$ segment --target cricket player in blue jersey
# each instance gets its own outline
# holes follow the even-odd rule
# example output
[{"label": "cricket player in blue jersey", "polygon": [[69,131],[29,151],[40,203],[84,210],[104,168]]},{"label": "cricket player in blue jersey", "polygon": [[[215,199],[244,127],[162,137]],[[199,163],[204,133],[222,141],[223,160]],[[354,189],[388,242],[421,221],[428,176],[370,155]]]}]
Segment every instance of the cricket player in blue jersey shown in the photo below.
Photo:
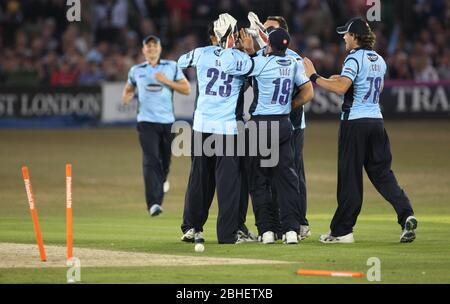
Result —
[{"label": "cricket player in blue jersey", "polygon": [[[253,78],[253,86],[255,98],[250,108],[251,122],[255,123],[258,133],[257,139],[262,135],[267,138],[272,133],[271,128],[278,128],[278,146],[279,156],[277,162],[271,167],[262,166],[262,154],[260,150],[256,156],[250,156],[249,185],[255,214],[256,226],[264,244],[275,242],[275,231],[277,223],[273,223],[273,218],[268,216],[271,197],[270,189],[272,185],[276,188],[281,220],[284,244],[298,244],[302,213],[300,204],[298,178],[295,168],[291,144],[292,125],[289,119],[292,103],[294,108],[301,106],[313,98],[313,89],[311,83],[304,73],[303,68],[295,58],[287,55],[286,50],[290,41],[290,36],[284,29],[278,28],[269,33],[267,54],[256,56],[253,47],[249,47],[243,42],[244,48],[252,57],[245,53],[227,49],[222,52],[220,56],[223,69],[228,73],[234,75],[245,75]],[[243,41],[249,41],[252,45],[252,39],[248,40],[248,36],[245,29],[242,29],[240,34]],[[294,88],[298,88],[299,92],[294,101],[292,99]]]},{"label": "cricket player in blue jersey", "polygon": [[411,204],[405,192],[401,189],[391,168],[392,158],[389,139],[383,123],[383,118],[379,104],[380,95],[383,89],[384,78],[386,71],[386,64],[384,60],[373,48],[376,38],[366,21],[361,18],[353,18],[343,26],[337,28],[337,32],[344,35],[346,49],[349,53],[344,62],[341,74],[332,76],[328,79],[318,75],[310,59],[304,58],[306,74],[311,80],[324,89],[343,95],[343,101],[339,136],[338,159],[338,177],[337,194],[338,206],[330,225],[331,231],[327,234],[321,236],[320,241],[324,243],[354,243],[353,229],[361,209],[363,197],[363,183],[362,170],[364,166],[370,180],[377,190],[395,209],[402,231],[399,242],[406,243],[415,240],[417,223]]},{"label": "cricket player in blue jersey", "polygon": [[175,120],[173,105],[173,95],[175,91],[188,96],[190,92],[190,85],[183,74],[174,61],[160,59],[162,49],[160,39],[155,36],[151,35],[144,38],[142,51],[147,61],[134,66],[130,69],[127,83],[124,89],[122,99],[124,104],[128,104],[134,97],[137,88],[138,103],[137,126],[140,142],[143,153],[143,169],[145,188],[145,196],[148,211],[152,217],[159,215],[163,210],[161,206],[163,202],[164,193],[168,185],[167,178],[169,171],[171,156],[171,144],[173,137],[171,130],[172,124]]},{"label": "cricket player in blue jersey", "polygon": [[[216,190],[218,199],[219,211],[217,222],[217,236],[219,244],[232,244],[242,242],[238,233],[239,204],[241,184],[240,160],[236,150],[230,151],[226,149],[231,140],[237,148],[238,121],[242,112],[245,76],[235,76],[225,73],[219,56],[224,48],[230,48],[235,45],[237,21],[228,14],[221,14],[208,30],[212,46],[197,48],[181,56],[178,60],[178,66],[183,69],[192,67],[197,69],[197,95],[193,123],[192,163],[185,201],[183,220],[181,227],[183,234],[181,241],[203,243],[203,227],[208,217],[208,213]],[[207,143],[215,142],[216,148],[212,156],[203,149]],[[220,149],[219,141],[223,144]],[[195,151],[197,145],[199,151]]]},{"label": "cricket player in blue jersey", "polygon": [[[300,227],[300,238],[304,239],[310,236],[311,234],[309,223],[306,217],[307,207],[307,201],[306,182],[303,157],[304,135],[304,130],[306,126],[305,122],[304,105],[291,110],[290,119],[293,126],[293,132],[291,141],[294,155],[295,166],[299,180],[300,201],[302,213],[302,221]],[[267,40],[262,37],[264,31],[269,32],[274,29],[281,28],[289,32],[286,20],[281,16],[269,16],[262,25],[258,17],[255,13],[251,12],[247,15],[251,25],[250,29],[259,34],[254,36],[261,49],[257,53],[257,55],[265,54],[267,50]],[[276,189],[272,188],[272,194],[275,198],[270,201],[274,204],[270,208],[272,216],[279,218],[279,209],[276,203]],[[295,52],[288,48],[286,54],[295,58],[302,65],[299,67],[303,68],[303,59]],[[276,230],[277,237],[280,237],[281,231],[281,223],[279,223],[277,231]],[[294,96],[298,93],[295,89]]]}]

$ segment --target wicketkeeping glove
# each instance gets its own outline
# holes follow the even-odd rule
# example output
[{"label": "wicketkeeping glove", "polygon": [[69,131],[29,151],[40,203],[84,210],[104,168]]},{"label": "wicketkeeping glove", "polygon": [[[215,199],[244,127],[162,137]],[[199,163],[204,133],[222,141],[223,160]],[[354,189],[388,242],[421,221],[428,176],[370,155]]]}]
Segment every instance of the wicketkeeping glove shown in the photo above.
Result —
[{"label": "wicketkeeping glove", "polygon": [[235,39],[234,35],[237,29],[236,27],[237,21],[236,19],[227,13],[222,14],[218,16],[220,17],[214,22],[214,32],[216,37],[219,41],[220,46],[223,48],[232,48],[235,43]]},{"label": "wicketkeeping glove", "polygon": [[264,26],[259,20],[258,16],[254,13],[249,11],[248,15],[248,19],[250,22],[250,26],[248,30],[248,33],[253,37],[254,37],[260,48],[262,48],[268,44],[269,40],[269,39],[268,35]]}]

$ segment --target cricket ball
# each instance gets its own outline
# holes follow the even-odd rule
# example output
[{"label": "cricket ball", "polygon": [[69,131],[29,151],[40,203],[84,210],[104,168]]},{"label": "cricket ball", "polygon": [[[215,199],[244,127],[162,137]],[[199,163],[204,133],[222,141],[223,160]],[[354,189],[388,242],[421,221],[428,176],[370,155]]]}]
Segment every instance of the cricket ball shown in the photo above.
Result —
[{"label": "cricket ball", "polygon": [[195,245],[195,252],[203,252],[205,249],[204,245],[201,243],[199,243]]}]

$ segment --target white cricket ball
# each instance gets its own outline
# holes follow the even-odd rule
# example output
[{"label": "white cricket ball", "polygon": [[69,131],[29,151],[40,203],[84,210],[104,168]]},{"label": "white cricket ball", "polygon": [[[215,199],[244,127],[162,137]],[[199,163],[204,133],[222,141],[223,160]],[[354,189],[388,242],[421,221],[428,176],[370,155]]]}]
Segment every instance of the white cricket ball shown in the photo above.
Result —
[{"label": "white cricket ball", "polygon": [[205,250],[205,246],[201,243],[199,243],[195,245],[195,252],[203,252]]}]

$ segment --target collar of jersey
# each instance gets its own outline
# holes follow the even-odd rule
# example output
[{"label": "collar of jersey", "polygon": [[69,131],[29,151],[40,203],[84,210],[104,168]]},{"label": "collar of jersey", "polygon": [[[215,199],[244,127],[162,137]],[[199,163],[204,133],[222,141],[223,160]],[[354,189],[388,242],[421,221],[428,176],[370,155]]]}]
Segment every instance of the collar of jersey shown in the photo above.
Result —
[{"label": "collar of jersey", "polygon": [[[155,67],[161,64],[161,58],[159,58],[155,66]],[[147,60],[145,63],[145,65],[147,65],[153,67]]]},{"label": "collar of jersey", "polygon": [[374,50],[372,48],[368,48],[359,47],[355,48],[349,51],[351,52],[355,52],[359,50]]},{"label": "collar of jersey", "polygon": [[267,54],[266,55],[266,56],[270,56],[272,55],[276,56],[285,57],[286,55],[285,51],[284,53],[280,51],[281,52],[271,52]]}]

